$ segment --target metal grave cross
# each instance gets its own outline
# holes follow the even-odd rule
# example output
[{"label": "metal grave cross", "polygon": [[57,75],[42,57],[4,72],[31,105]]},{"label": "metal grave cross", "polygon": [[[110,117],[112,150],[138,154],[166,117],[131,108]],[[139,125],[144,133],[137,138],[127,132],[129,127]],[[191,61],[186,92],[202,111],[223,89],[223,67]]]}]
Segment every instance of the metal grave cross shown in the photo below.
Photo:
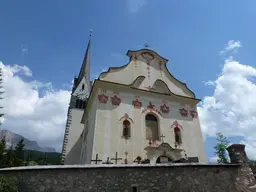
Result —
[{"label": "metal grave cross", "polygon": [[99,164],[97,163],[103,161],[99,159],[98,158],[98,154],[96,154],[96,158],[93,160],[90,161],[95,162],[95,164]]},{"label": "metal grave cross", "polygon": [[115,158],[111,158],[111,160],[115,160],[115,163],[116,165],[118,160],[122,160],[122,158],[118,158],[118,153],[116,151]]},{"label": "metal grave cross", "polygon": [[106,161],[101,164],[114,164],[110,161],[109,157],[107,157],[107,161]]},{"label": "metal grave cross", "polygon": [[164,143],[164,138],[165,136],[163,134],[159,137],[161,137],[162,143]]},{"label": "metal grave cross", "polygon": [[129,164],[128,163],[127,157],[128,153],[129,152],[125,151],[125,156],[126,156],[125,160],[125,164]]}]

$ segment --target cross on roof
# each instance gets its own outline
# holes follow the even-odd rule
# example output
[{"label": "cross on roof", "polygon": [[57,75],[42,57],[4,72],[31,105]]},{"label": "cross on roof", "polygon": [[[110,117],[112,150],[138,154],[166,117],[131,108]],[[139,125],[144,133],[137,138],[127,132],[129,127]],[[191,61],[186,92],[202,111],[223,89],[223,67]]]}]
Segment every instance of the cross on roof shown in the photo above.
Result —
[{"label": "cross on roof", "polygon": [[146,42],[144,45],[145,48],[149,48],[150,47]]},{"label": "cross on roof", "polygon": [[96,154],[96,158],[93,160],[90,161],[95,162],[96,165],[97,163],[103,161],[99,159],[98,158],[98,154]]},{"label": "cross on roof", "polygon": [[161,137],[162,143],[164,143],[164,138],[165,136],[163,134],[159,137]]},{"label": "cross on roof", "polygon": [[115,158],[111,158],[111,160],[115,160],[115,163],[116,165],[118,160],[122,160],[122,158],[118,158],[118,153],[116,151]]}]

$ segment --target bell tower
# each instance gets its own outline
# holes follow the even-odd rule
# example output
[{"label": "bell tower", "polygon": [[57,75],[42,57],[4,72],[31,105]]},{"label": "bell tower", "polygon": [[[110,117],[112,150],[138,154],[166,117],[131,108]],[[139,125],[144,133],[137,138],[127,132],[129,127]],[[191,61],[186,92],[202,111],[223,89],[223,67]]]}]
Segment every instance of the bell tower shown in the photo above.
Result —
[{"label": "bell tower", "polygon": [[66,164],[65,159],[66,156],[69,152],[75,143],[77,141],[83,130],[84,126],[81,122],[85,106],[86,106],[87,102],[90,92],[92,84],[90,80],[90,49],[92,30],[90,30],[89,40],[81,68],[78,77],[75,76],[74,79],[72,91],[69,105],[68,110],[66,126],[65,130],[63,143],[62,150],[62,158],[61,162],[62,164]]}]

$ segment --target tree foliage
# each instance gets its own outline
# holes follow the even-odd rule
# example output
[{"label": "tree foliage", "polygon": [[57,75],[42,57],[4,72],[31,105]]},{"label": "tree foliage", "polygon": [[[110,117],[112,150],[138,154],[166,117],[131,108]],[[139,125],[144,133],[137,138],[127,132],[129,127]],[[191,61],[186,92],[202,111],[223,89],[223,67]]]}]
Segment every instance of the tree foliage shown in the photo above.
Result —
[{"label": "tree foliage", "polygon": [[226,149],[230,143],[225,136],[221,133],[218,133],[216,134],[217,138],[217,143],[215,147],[214,146],[215,150],[215,156],[216,154],[218,158],[217,161],[219,163],[229,163],[229,160]]}]

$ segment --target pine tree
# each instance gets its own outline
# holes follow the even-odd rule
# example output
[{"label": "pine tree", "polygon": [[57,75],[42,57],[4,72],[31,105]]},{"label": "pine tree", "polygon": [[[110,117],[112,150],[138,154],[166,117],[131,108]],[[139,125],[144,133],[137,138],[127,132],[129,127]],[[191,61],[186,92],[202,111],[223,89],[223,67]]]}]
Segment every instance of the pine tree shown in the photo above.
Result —
[{"label": "pine tree", "polygon": [[[0,66],[0,100],[2,100],[3,99],[2,94],[5,92],[2,91],[3,85],[2,87],[3,79],[2,69]],[[0,112],[0,118],[4,116],[4,114]],[[4,107],[0,106],[0,110],[1,109]],[[1,119],[0,121],[0,126],[1,124]]]},{"label": "pine tree", "polygon": [[23,165],[24,159],[24,139],[22,138],[17,144],[15,147],[14,154],[15,152],[14,165],[15,166],[19,166]]},{"label": "pine tree", "polygon": [[218,133],[216,134],[217,138],[217,143],[215,147],[214,146],[215,150],[215,156],[216,154],[218,158],[217,161],[219,163],[229,163],[229,160],[226,149],[228,146],[230,142],[227,139],[222,133]]},{"label": "pine tree", "polygon": [[13,146],[12,146],[7,150],[5,158],[5,166],[7,167],[11,167],[15,166],[15,154],[13,148]]},{"label": "pine tree", "polygon": [[6,154],[5,155],[6,147],[6,140],[4,136],[0,142],[0,167],[5,167],[5,162],[6,156],[5,158]]}]

